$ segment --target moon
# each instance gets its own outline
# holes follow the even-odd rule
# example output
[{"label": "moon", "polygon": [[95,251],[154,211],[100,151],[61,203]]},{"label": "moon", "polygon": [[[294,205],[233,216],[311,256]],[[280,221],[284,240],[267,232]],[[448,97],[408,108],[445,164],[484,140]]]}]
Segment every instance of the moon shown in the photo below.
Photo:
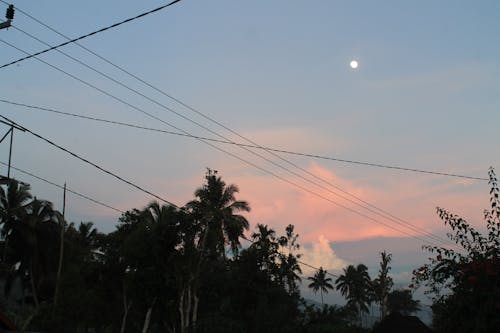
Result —
[{"label": "moon", "polygon": [[350,63],[350,67],[353,69],[357,69],[358,67],[358,62],[356,60],[352,60]]}]

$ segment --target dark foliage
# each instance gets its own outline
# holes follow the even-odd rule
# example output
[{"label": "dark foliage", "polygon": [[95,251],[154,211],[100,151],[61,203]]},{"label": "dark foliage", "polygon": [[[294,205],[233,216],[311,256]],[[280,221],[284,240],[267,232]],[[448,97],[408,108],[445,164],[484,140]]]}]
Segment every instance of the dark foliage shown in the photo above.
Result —
[{"label": "dark foliage", "polygon": [[[438,295],[433,306],[434,318],[434,327],[440,332],[500,332],[500,207],[498,183],[494,171],[490,168],[489,175],[491,188],[490,193],[490,208],[484,211],[484,216],[488,235],[483,235],[462,218],[441,208],[437,209],[438,215],[453,231],[447,236],[461,247],[459,251],[440,247],[426,247],[431,252],[436,256],[430,259],[430,263],[414,271],[414,285],[424,284],[433,292]],[[444,295],[439,293],[444,290]]]}]

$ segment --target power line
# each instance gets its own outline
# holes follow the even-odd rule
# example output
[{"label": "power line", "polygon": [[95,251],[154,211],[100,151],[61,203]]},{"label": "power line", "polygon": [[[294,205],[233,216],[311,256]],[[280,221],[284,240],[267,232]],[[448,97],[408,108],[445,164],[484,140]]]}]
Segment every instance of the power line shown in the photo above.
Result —
[{"label": "power line", "polygon": [[[120,213],[126,213],[119,209],[92,198],[86,195],[80,193],[67,187],[66,188],[67,191],[75,195],[85,199],[99,205],[110,209]],[[29,176],[44,182],[61,189],[65,187],[54,182],[48,180],[32,173],[21,169],[11,165],[12,169]],[[302,261],[298,260],[299,263],[303,265],[313,269],[318,270],[318,268]],[[242,238],[254,244],[254,242],[250,240],[245,237]],[[8,165],[0,160],[0,164],[6,166]],[[326,273],[334,277],[339,277],[328,272]]]},{"label": "power line", "polygon": [[[374,221],[387,227],[414,238],[411,234],[395,228],[348,207],[323,196],[305,187],[290,181],[276,174],[225,150],[206,141],[200,139],[198,140],[224,153],[250,165],[304,191],[319,197],[352,212]],[[33,57],[43,63],[90,87],[134,109],[150,117],[184,133],[189,134],[189,133],[138,107],[129,103],[114,95],[57,67],[37,57]],[[269,159],[246,148],[242,148],[247,151],[301,178],[320,187],[324,188],[331,193],[356,204],[372,212],[373,210],[340,195],[284,167]],[[119,84],[162,107],[199,126],[223,138],[223,136],[192,120],[167,107],[162,104],[123,84],[116,82]],[[417,229],[422,229],[413,225],[405,221],[401,222],[395,221],[391,216],[388,219],[409,229],[418,233]],[[27,52],[4,40],[0,39],[0,41],[26,54]],[[92,69],[115,82],[117,81],[104,74],[94,69]],[[287,162],[310,174],[310,172],[301,168],[290,162],[285,160]],[[361,201],[360,199],[346,192],[339,188],[339,190],[344,192],[356,198]],[[431,236],[426,236],[432,239],[437,237],[430,233]],[[327,182],[329,184],[334,187],[336,186]],[[424,239],[416,237],[422,241]],[[375,214],[381,215],[379,212]],[[278,157],[283,160],[279,155]],[[317,178],[322,179],[314,175]]]},{"label": "power line", "polygon": [[[376,206],[365,201],[347,192],[335,185],[317,176],[294,163],[287,160],[269,150],[265,151],[317,179],[358,200],[369,206],[374,208],[376,211],[373,210],[326,188],[274,162],[240,145],[245,150],[290,173],[298,177],[324,189],[335,195],[360,206],[384,218],[387,218],[397,224],[401,225],[418,232],[425,231],[424,229],[414,226],[410,223],[399,218]],[[171,112],[226,140],[228,139],[203,125],[185,116],[128,86],[104,73],[73,57],[59,50],[56,50],[65,56],[121,86],[141,96]],[[194,112],[211,121],[251,143],[257,145],[256,143],[195,109],[186,104],[161,90],[155,87],[144,80],[99,55],[85,47],[77,43],[82,48],[122,71],[166,96]],[[18,28],[16,28],[20,31],[30,37],[50,47],[49,44],[30,34]],[[60,35],[66,38],[64,35],[28,14],[28,16]],[[447,241],[437,236],[430,234],[430,238],[436,239],[439,241]],[[264,148],[259,145],[257,148]],[[379,213],[382,212],[385,216]]]},{"label": "power line", "polygon": [[[446,176],[450,176],[480,180],[487,180],[489,179],[431,171],[414,169],[363,162],[334,158],[275,149],[268,149],[258,144],[228,127],[151,84],[146,81],[82,45],[75,43],[80,47],[116,68],[144,84],[208,120],[227,130],[250,143],[250,145],[238,144],[201,124],[128,86],[104,73],[85,63],[57,49],[57,51],[76,62],[121,86],[188,121],[224,139],[219,142],[234,144],[251,153],[280,168],[341,198],[357,205],[379,216],[391,220],[395,223],[409,228],[415,231],[429,233],[424,229],[413,225],[409,222],[402,219],[346,191],[332,183],[320,177],[277,154],[277,152],[310,157],[363,165],[375,167],[386,168]],[[251,150],[246,147],[258,148],[263,150],[316,179],[359,201],[368,206],[364,206],[317,183],[308,179],[273,161]],[[26,13],[24,14],[52,31],[65,38],[70,38],[30,15]],[[30,34],[16,27],[14,27],[31,38],[36,40],[45,45],[50,47],[49,44]],[[430,237],[442,242],[448,242],[448,240],[434,235],[430,232]]]},{"label": "power line", "polygon": [[[121,71],[179,104],[184,107],[210,121],[250,143],[248,144],[236,143],[230,140],[195,121],[154,100],[131,88],[75,58],[68,55],[58,50],[62,54],[114,82],[134,92],[169,111],[224,139],[224,140],[211,139],[186,135],[208,141],[233,144],[241,147],[245,150],[294,175],[326,190],[333,194],[362,207],[367,210],[392,221],[397,224],[406,226],[415,231],[429,233],[425,229],[415,226],[383,209],[372,204],[346,191],[332,183],[318,176],[294,163],[279,156],[276,152],[328,160],[346,163],[375,167],[392,169],[438,175],[488,181],[488,178],[481,178],[448,173],[385,165],[373,163],[356,161],[295,152],[264,147],[260,145],[207,115],[162,90],[143,79],[84,46],[76,42],[76,45]],[[311,176],[370,207],[363,206],[306,178],[246,148],[254,148],[261,149]],[[20,11],[24,14],[45,27],[59,35],[69,40],[67,36],[25,12]],[[449,242],[448,240],[430,233],[430,237],[442,242]],[[20,30],[25,34],[49,47],[50,45],[24,31]]]},{"label": "power line", "polygon": [[[66,190],[71,193],[92,202],[99,205],[110,209],[120,213],[125,213],[125,212],[119,209],[92,198],[88,196],[75,191],[67,187],[66,186]],[[32,173],[13,166],[11,165],[11,169],[15,170],[26,175],[27,175],[44,182],[64,190],[64,186],[58,184],[36,175]],[[7,166],[9,165],[5,163],[1,161],[0,160],[0,164],[5,165],[3,166]]]},{"label": "power line", "polygon": [[[86,38],[119,26],[126,23],[133,21],[164,9],[173,5],[181,1],[182,0],[176,0],[164,5],[156,8],[133,17],[124,20],[111,25],[81,36],[51,47],[47,49],[28,55],[24,57],[3,65],[0,68],[1,69],[23,61],[37,56],[56,49],[69,44]],[[7,4],[5,1],[1,0],[0,1]]]},{"label": "power line", "polygon": [[[53,142],[17,123],[4,116],[0,115],[1,118],[22,128],[26,131],[38,138],[46,142],[88,164],[134,187],[168,204],[178,208],[178,206],[143,188],[115,174],[84,158]],[[429,241],[411,234],[403,230],[401,230],[358,211],[332,200],[305,187],[288,180],[270,171],[264,169],[250,162],[246,161],[252,165],[260,170],[270,174],[279,179],[294,186],[299,188],[308,193],[314,195],[349,211],[393,230],[424,242],[425,243]],[[245,161],[236,155],[229,153],[234,157]],[[431,242],[431,244],[436,245],[435,243]]]},{"label": "power line", "polygon": [[17,106],[34,109],[77,118],[78,118],[127,127],[173,135],[205,140],[220,143],[275,152],[298,156],[341,162],[349,164],[358,164],[367,166],[391,169],[396,169],[404,171],[422,173],[443,176],[463,178],[473,180],[489,180],[486,178],[457,174],[446,173],[442,172],[402,167],[384,164],[377,164],[369,162],[365,162],[343,159],[335,157],[320,155],[281,149],[265,146],[256,145],[206,137],[165,130],[112,120],[94,117],[56,110],[57,109],[43,107],[16,102],[10,100],[0,99],[0,102]]},{"label": "power line", "polygon": [[42,136],[19,124],[2,115],[0,115],[1,118],[24,129],[27,132],[38,138],[59,149],[88,164],[107,174],[112,176],[117,179],[157,199],[161,201],[177,208],[178,206],[146,189],[116,174],[77,154],[65,148]]},{"label": "power line", "polygon": [[[415,226],[408,222],[346,191],[334,184],[320,177],[290,161],[280,156],[273,151],[259,145],[222,124],[194,109],[188,105],[162,91],[162,93],[175,101],[199,114],[220,126],[235,134],[239,137],[251,143],[255,148],[262,149],[274,156],[314,178],[361,202],[367,206],[361,204],[333,191],[328,188],[297,173],[253,151],[242,145],[237,145],[244,150],[287,172],[327,191],[334,195],[363,208],[377,215],[390,220],[397,224],[404,226],[414,231],[428,233],[425,229]],[[60,50],[55,50],[70,59],[91,70],[119,85],[129,90],[170,112],[231,143],[231,144],[237,144],[231,141],[224,136],[182,114],[121,82],[106,74]],[[45,45],[50,47],[50,45],[37,37],[14,26],[14,28],[33,39]],[[447,240],[429,233],[429,237],[440,242],[448,242]],[[142,111],[147,115],[151,116],[149,113]],[[134,75],[128,72],[125,72],[130,75]],[[158,119],[156,116],[152,118]]]},{"label": "power line", "polygon": [[[104,123],[117,125],[161,133],[193,138],[201,140],[205,140],[220,143],[236,145],[240,146],[241,145],[253,148],[271,150],[277,150],[269,147],[259,147],[251,145],[216,139],[169,131],[165,130],[141,126],[122,122],[87,116],[65,112],[43,107],[36,106],[0,99],[1,102],[17,106],[45,111],[67,116],[100,122]],[[395,223],[409,228],[413,231],[428,233],[428,237],[440,242],[449,242],[448,240],[428,232],[424,229],[420,228],[417,226],[413,226],[402,219],[400,224],[397,221],[391,220]],[[399,219],[398,217],[394,216],[387,212],[385,213],[395,219]],[[349,201],[350,200],[344,197],[343,198]],[[388,218],[379,214],[377,214],[380,216]],[[405,223],[409,224],[408,226],[404,225]],[[370,211],[376,214],[377,212]],[[370,205],[367,201],[366,204]],[[363,200],[358,198],[359,200]]]},{"label": "power line", "polygon": [[[288,180],[251,162],[245,160],[236,155],[226,151],[227,154],[244,162],[281,180],[308,193],[323,199],[338,206],[358,215],[368,219],[372,221],[385,226],[393,230],[424,242],[425,244],[427,241],[419,237],[394,227],[386,223],[380,221],[372,217],[341,204],[311,190],[305,187]],[[80,159],[87,163],[89,163],[105,172],[110,173],[106,170],[85,159],[80,158],[78,155],[74,154],[44,138],[26,129],[30,133],[48,142]],[[3,118],[12,123],[16,124],[16,123],[3,116],[0,115]],[[127,181],[124,181],[131,185],[142,190],[142,189],[131,183]],[[156,197],[161,200],[175,206],[174,204],[170,203],[159,197]],[[157,195],[147,192],[145,193],[155,196]],[[110,174],[114,176],[119,177],[111,173]],[[22,126],[18,125],[24,129]],[[435,245],[432,241],[431,243]],[[215,147],[219,149],[221,148]]]},{"label": "power line", "polygon": [[[82,48],[101,59],[131,76],[150,87],[175,101],[207,119],[215,123],[229,131],[250,142],[252,141],[246,138],[245,138],[231,129],[198,111],[190,106],[150,84],[144,80],[126,70],[94,52],[82,45],[78,43],[77,40],[71,40],[67,43],[73,42]],[[350,163],[355,163],[375,166],[379,165],[360,162],[329,158],[307,154],[269,148],[270,147],[265,147],[255,144],[250,145],[221,140],[198,137],[192,135],[170,132],[172,134],[185,136],[224,143],[233,144],[251,148],[255,148],[284,153],[303,156],[327,159]],[[18,10],[22,13],[56,33],[68,39],[69,38],[37,19],[22,10]],[[419,170],[415,170],[395,167],[392,168],[409,171],[432,173]],[[304,265],[317,270],[318,268],[298,260],[298,262]],[[123,123],[126,126],[147,129],[142,127]],[[458,176],[463,178],[482,179],[478,178],[463,176]],[[148,130],[156,130],[156,131],[169,133],[168,131],[153,129]],[[435,173],[433,174],[438,174],[452,176],[456,176],[451,174]],[[119,122],[106,121],[111,123],[120,124]],[[337,276],[327,272],[330,276],[337,277]],[[174,1],[170,5],[178,1]],[[5,1],[1,0],[0,1],[6,3]]]}]

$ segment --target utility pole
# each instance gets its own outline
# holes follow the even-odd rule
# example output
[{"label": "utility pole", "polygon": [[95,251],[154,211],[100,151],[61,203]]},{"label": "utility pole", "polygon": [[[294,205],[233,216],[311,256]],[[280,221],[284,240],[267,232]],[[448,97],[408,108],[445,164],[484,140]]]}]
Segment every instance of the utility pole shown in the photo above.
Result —
[{"label": "utility pole", "polygon": [[8,8],[7,7],[5,18],[6,16],[6,21],[2,22],[0,22],[0,29],[5,29],[10,27],[11,25],[12,20],[14,19],[14,11],[15,13],[14,5],[10,4]]},{"label": "utility pole", "polygon": [[[0,123],[2,123],[9,126],[10,128],[4,136],[0,139],[0,143],[2,143],[5,138],[10,134],[10,138],[9,155],[8,163],[7,180],[10,179],[11,162],[12,156],[13,139],[14,129],[16,129],[25,132],[25,129],[22,128],[11,123],[5,122],[0,120]],[[3,177],[0,181],[1,184],[4,180]]]}]

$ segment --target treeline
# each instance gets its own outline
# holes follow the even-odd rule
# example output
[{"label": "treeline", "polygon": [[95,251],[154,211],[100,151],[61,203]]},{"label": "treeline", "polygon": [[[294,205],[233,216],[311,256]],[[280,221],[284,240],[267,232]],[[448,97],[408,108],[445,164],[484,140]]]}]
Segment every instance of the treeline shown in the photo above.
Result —
[{"label": "treeline", "polygon": [[300,273],[298,236],[290,224],[281,236],[265,225],[258,225],[248,241],[244,238],[244,231],[249,229],[249,223],[241,213],[250,210],[248,203],[234,198],[239,189],[234,185],[226,185],[216,171],[208,170],[204,184],[195,191],[195,199],[180,208],[153,202],[144,208],[127,211],[120,217],[115,231],[108,234],[100,233],[91,222],[76,224],[64,222],[62,214],[54,209],[51,203],[31,197],[29,185],[12,180],[0,190],[1,255],[2,311],[15,320],[21,329],[48,332],[313,332],[335,328],[343,332],[361,331],[355,324],[356,313],[349,308],[326,307],[322,309],[306,304],[299,294]]},{"label": "treeline", "polygon": [[[322,268],[308,278],[311,289],[322,294],[336,287],[348,301],[344,307],[315,307],[300,297],[300,246],[293,225],[289,225],[281,234],[260,223],[247,240],[244,235],[250,225],[241,213],[250,210],[248,202],[236,200],[238,189],[235,185],[227,185],[215,171],[208,170],[203,185],[195,191],[193,200],[180,208],[153,202],[143,209],[132,209],[121,215],[115,231],[107,234],[100,233],[90,221],[78,224],[68,223],[50,202],[31,197],[30,186],[12,179],[0,187],[0,311],[15,321],[20,329],[43,332],[91,332],[95,333],[120,332],[182,332],[363,332],[362,315],[373,302],[379,304],[381,319],[391,312],[412,313],[418,309],[418,303],[412,299],[410,290],[392,290],[393,282],[389,275],[391,255],[382,251],[378,275],[372,281],[364,264],[347,266],[334,282]],[[427,248],[433,255],[427,264],[414,271],[413,287],[424,286],[435,295],[433,307],[433,325],[436,332],[496,332],[500,330],[500,193],[495,173],[490,169],[490,208],[484,211],[487,234],[480,233],[462,218],[442,208],[437,210],[439,216],[452,230],[448,237],[459,246],[457,250],[437,246]]]}]

